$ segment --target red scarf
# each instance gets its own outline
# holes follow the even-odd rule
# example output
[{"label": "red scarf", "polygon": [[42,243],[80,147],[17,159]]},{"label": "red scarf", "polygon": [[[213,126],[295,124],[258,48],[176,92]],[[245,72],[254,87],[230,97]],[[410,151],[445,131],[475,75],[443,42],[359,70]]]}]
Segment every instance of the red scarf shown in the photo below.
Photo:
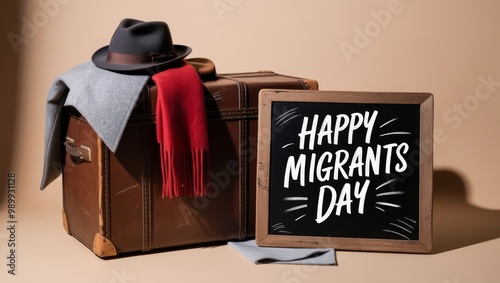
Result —
[{"label": "red scarf", "polygon": [[158,88],[158,95],[156,113],[156,119],[157,139],[160,145],[163,197],[192,196],[203,196],[208,179],[208,142],[206,116],[203,87],[198,72],[189,64],[185,63],[180,66],[171,68],[151,76]]}]

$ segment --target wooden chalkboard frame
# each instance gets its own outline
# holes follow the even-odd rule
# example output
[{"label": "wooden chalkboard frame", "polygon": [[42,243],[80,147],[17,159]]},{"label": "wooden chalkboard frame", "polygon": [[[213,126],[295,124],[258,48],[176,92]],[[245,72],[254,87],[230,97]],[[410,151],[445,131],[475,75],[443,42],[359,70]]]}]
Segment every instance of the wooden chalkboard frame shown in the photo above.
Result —
[{"label": "wooden chalkboard frame", "polygon": [[[256,241],[259,246],[284,247],[332,247],[339,250],[374,251],[413,253],[429,253],[432,248],[432,194],[433,160],[433,95],[428,93],[362,92],[330,91],[318,91],[263,89],[259,95],[259,115],[258,124],[259,128],[258,141],[257,170],[256,211]],[[269,191],[273,189],[269,185],[272,125],[271,124],[272,106],[273,102],[316,102],[370,104],[414,104],[420,106],[420,154],[419,164],[420,168],[419,177],[419,205],[418,240],[403,240],[339,237],[328,237],[285,235],[277,235],[269,232],[269,202]]]}]

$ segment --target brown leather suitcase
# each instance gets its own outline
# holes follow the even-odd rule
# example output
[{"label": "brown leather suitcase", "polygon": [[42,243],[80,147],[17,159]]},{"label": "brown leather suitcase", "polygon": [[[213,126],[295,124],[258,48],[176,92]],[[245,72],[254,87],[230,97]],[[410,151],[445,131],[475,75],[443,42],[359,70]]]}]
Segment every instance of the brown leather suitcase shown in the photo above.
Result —
[{"label": "brown leather suitcase", "polygon": [[243,239],[254,236],[257,139],[257,117],[258,93],[262,88],[283,89],[319,89],[316,81],[282,75],[267,71],[219,75],[216,80],[204,81],[210,153],[210,179],[205,197],[192,197],[162,198],[159,148],[156,139],[155,120],[156,86],[149,87],[144,90],[128,123],[117,150],[114,154],[107,148],[84,118],[72,108],[65,109],[66,144],[65,169],[63,175],[63,223],[67,232],[76,238],[100,257],[107,257],[130,252],[144,252],[159,249]]}]

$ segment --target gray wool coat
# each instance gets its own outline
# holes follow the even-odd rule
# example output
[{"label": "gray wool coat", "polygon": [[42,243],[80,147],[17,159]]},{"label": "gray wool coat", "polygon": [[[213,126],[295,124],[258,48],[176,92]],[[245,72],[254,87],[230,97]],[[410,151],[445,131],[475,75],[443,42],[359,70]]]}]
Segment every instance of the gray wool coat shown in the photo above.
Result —
[{"label": "gray wool coat", "polygon": [[58,177],[64,169],[64,157],[61,152],[61,115],[63,106],[72,106],[80,112],[86,119],[106,145],[112,152],[116,151],[129,117],[142,91],[149,79],[149,75],[130,75],[117,73],[101,69],[89,61],[76,66],[57,77],[53,82],[49,90],[46,103],[46,113],[43,169],[41,185],[42,190]]}]

